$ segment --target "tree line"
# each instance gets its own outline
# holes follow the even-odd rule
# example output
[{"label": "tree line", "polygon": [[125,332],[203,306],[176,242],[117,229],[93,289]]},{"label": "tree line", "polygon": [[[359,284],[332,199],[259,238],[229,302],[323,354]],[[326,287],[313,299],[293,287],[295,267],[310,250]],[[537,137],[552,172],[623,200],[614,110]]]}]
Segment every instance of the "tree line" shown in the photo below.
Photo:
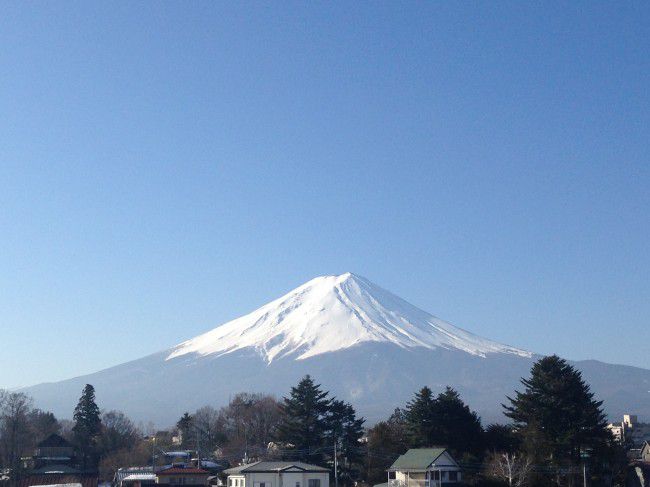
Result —
[{"label": "tree line", "polygon": [[196,451],[201,458],[227,460],[233,463],[263,459],[299,460],[333,468],[336,462],[340,485],[385,483],[387,467],[409,448],[446,446],[462,464],[466,484],[515,487],[534,486],[572,487],[583,481],[582,475],[586,471],[590,485],[622,485],[626,462],[623,450],[614,440],[607,428],[601,402],[596,400],[578,370],[557,356],[541,358],[534,364],[529,377],[521,380],[522,390],[504,399],[503,411],[510,424],[491,424],[484,427],[478,414],[470,409],[455,389],[448,387],[436,394],[426,386],[415,393],[412,399],[385,419],[368,428],[351,404],[333,397],[309,376],[305,377],[280,400],[265,394],[243,393],[235,395],[227,405],[218,409],[208,406],[183,414],[172,431],[157,431],[146,425],[136,425],[120,411],[100,412],[92,385],[85,386],[73,415],[73,421],[57,420],[52,413],[33,408],[31,399],[23,393],[0,392],[0,460],[2,467],[10,469],[15,479],[22,473],[20,458],[31,451],[38,442],[52,433],[59,433],[75,445],[80,469],[99,469],[101,479],[110,480],[118,467],[162,463],[162,452],[169,449],[184,449]]},{"label": "tree line", "polygon": [[25,393],[0,390],[0,468],[14,485],[22,476],[28,473],[21,459],[32,455],[38,443],[53,434],[60,435],[72,443],[77,453],[77,466],[82,470],[96,470],[102,457],[122,448],[132,448],[142,436],[141,431],[129,418],[119,411],[108,411],[101,413],[95,401],[94,387],[86,385],[82,392],[79,402],[74,411],[72,421],[57,419],[53,413],[34,408],[32,399]]},{"label": "tree line", "polygon": [[517,391],[513,397],[507,397],[502,405],[505,416],[512,421],[508,424],[491,424],[484,428],[478,415],[465,404],[457,391],[449,387],[435,396],[428,387],[423,387],[404,408],[395,410],[388,419],[378,423],[368,431],[368,456],[366,477],[370,483],[384,481],[386,469],[398,455],[410,448],[439,445],[445,445],[460,462],[465,471],[466,483],[503,485],[508,487],[537,486],[572,487],[586,482],[590,485],[623,485],[627,461],[622,446],[617,443],[608,429],[601,401],[597,400],[578,370],[556,355],[539,359],[532,367],[530,377],[521,379],[523,390]]}]

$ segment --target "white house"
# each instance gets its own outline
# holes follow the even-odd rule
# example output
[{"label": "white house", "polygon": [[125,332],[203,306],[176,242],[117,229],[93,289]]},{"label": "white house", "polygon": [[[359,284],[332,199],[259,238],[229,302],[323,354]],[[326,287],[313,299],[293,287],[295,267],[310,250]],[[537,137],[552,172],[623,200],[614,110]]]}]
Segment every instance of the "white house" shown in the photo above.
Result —
[{"label": "white house", "polygon": [[444,485],[449,487],[462,481],[462,473],[459,465],[446,448],[419,448],[409,450],[395,461],[388,470],[388,487],[440,487]]},{"label": "white house", "polygon": [[300,462],[266,461],[260,461],[228,469],[223,472],[228,475],[227,487],[329,487],[329,470],[321,467]]}]

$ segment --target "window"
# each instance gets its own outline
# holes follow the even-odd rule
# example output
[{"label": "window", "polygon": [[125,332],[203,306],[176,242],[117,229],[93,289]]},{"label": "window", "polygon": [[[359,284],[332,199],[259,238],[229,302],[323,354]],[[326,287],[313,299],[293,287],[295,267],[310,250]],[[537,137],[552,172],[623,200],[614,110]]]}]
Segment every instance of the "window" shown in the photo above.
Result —
[{"label": "window", "polygon": [[439,481],[440,479],[440,471],[436,470],[434,471],[432,471],[432,476],[433,480]]},{"label": "window", "polygon": [[295,487],[300,487],[300,483],[298,480],[295,485]]},{"label": "window", "polygon": [[458,478],[458,473],[455,471],[450,471],[449,474],[449,481],[452,482],[457,482]]},{"label": "window", "polygon": [[388,474],[388,479],[391,480],[395,480],[396,478],[396,472],[394,471],[389,471]]},{"label": "window", "polygon": [[320,479],[309,479],[308,482],[308,487],[320,487]]}]

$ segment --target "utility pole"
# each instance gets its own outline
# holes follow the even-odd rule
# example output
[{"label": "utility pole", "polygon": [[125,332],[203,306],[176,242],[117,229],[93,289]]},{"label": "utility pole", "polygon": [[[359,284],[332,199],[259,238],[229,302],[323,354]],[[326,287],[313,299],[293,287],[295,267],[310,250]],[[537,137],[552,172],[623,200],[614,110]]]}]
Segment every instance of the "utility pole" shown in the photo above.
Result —
[{"label": "utility pole", "polygon": [[587,487],[587,459],[589,458],[591,449],[586,448],[582,449],[581,447],[580,452],[580,456],[583,462],[583,487]]},{"label": "utility pole", "polygon": [[152,474],[155,474],[155,443],[156,439],[155,436],[152,436]]},{"label": "utility pole", "polygon": [[197,468],[201,468],[200,446],[199,441],[199,436],[200,438],[198,424],[196,427],[196,440],[197,460]]},{"label": "utility pole", "polygon": [[338,439],[336,439],[334,445],[334,463],[335,483],[335,487],[338,487],[338,464],[337,451],[337,447]]}]

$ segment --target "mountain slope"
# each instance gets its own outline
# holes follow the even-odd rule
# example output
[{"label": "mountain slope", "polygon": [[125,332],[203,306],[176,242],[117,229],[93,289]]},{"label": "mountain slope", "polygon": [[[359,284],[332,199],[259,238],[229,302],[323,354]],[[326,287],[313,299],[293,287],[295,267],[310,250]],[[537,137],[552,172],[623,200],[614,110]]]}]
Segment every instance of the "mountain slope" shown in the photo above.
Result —
[{"label": "mountain slope", "polygon": [[222,325],[209,332],[176,346],[167,358],[171,359],[193,353],[203,356],[216,354],[217,356],[252,347],[270,364],[274,359],[288,356],[303,359],[325,353],[338,351],[367,342],[390,343],[402,348],[455,349],[475,355],[484,356],[489,353],[510,353],[530,358],[531,353],[484,339],[436,318],[365,279],[350,273],[337,276],[325,276],[316,278],[251,313]]},{"label": "mountain slope", "polygon": [[[190,411],[206,404],[221,406],[236,392],[262,392],[283,395],[305,374],[311,374],[336,396],[351,402],[370,422],[384,417],[411,397],[414,391],[426,384],[438,391],[450,384],[458,389],[469,404],[481,414],[486,422],[502,420],[500,404],[519,386],[519,379],[527,374],[537,355],[485,339],[436,318],[361,277],[349,273],[316,278],[251,313],[162,352],[82,377],[27,388],[39,407],[50,410],[62,417],[70,417],[84,383],[95,385],[98,401],[104,409],[121,409],[137,420],[153,421],[160,426],[172,425],[184,411]],[[614,418],[628,411],[650,418],[650,370],[587,361],[575,363]]]}]

